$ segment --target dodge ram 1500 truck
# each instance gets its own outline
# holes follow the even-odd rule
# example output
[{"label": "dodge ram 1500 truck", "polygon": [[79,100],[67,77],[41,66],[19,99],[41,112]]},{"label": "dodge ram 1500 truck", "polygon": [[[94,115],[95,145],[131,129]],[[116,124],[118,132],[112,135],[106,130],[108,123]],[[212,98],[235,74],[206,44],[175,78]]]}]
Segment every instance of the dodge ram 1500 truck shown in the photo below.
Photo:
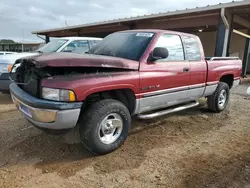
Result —
[{"label": "dodge ram 1500 truck", "polygon": [[226,108],[229,100],[230,89],[240,84],[240,76],[242,68],[242,62],[236,57],[217,57],[205,58],[200,39],[194,35],[176,32],[160,30],[132,30],[118,32],[111,34],[84,54],[62,53],[43,54],[33,57],[17,60],[11,71],[10,76],[14,83],[10,85],[10,89],[13,101],[28,121],[40,129],[58,131],[71,129],[75,127],[79,132],[82,144],[89,150],[98,154],[108,153],[116,149],[124,142],[127,137],[131,121],[131,116],[135,115],[142,119],[148,119],[197,106],[199,98],[206,97],[209,110],[216,112],[221,112]]}]

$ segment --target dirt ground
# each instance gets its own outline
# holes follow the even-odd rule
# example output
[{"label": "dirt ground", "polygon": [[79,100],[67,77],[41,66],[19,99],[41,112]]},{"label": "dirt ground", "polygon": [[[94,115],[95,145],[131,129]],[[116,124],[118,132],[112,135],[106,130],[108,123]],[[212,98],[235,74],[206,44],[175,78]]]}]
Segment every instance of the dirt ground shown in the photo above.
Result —
[{"label": "dirt ground", "polygon": [[80,144],[66,144],[60,136],[47,135],[29,124],[15,108],[8,95],[0,94],[0,187],[37,187],[59,188],[64,187],[105,187],[109,188],[116,187],[185,187],[189,188],[202,187],[232,187],[246,188],[250,187],[250,95],[247,95],[246,91],[250,83],[245,83],[232,91],[229,108],[220,114],[212,114],[206,110],[205,100],[203,98],[199,107],[153,120],[145,121],[134,119],[129,137],[123,146],[113,153],[103,156],[94,156],[86,151]]}]

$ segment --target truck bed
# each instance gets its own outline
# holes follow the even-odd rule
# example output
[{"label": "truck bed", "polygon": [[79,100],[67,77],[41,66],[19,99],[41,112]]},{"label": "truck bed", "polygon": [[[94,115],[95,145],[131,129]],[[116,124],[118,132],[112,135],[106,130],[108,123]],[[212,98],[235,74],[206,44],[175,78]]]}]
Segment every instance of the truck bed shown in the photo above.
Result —
[{"label": "truck bed", "polygon": [[219,80],[223,75],[232,75],[232,78],[234,78],[234,80],[240,79],[242,65],[242,61],[237,57],[209,57],[211,58],[206,58],[207,66],[207,82],[215,82]]}]

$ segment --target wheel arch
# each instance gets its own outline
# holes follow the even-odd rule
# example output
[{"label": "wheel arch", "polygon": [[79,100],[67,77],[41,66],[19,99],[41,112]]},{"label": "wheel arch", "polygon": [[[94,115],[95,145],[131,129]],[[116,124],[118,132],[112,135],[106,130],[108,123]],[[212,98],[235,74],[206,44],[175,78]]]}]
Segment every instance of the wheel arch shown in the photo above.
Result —
[{"label": "wheel arch", "polygon": [[130,88],[121,88],[119,89],[105,90],[97,92],[90,93],[90,94],[86,96],[85,101],[85,107],[89,105],[94,102],[104,99],[114,99],[119,101],[125,105],[128,109],[131,115],[134,111],[136,107],[136,97],[134,91]]},{"label": "wheel arch", "polygon": [[221,77],[219,81],[222,82],[226,83],[229,87],[229,89],[231,89],[233,85],[234,79],[234,75],[232,74],[226,74],[222,76]]}]

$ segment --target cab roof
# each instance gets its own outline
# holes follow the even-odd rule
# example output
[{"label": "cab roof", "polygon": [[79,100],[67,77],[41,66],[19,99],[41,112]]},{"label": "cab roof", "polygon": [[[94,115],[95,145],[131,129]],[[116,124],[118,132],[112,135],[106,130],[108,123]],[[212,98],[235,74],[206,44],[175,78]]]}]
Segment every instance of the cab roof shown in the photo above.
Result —
[{"label": "cab roof", "polygon": [[149,32],[153,33],[160,34],[166,33],[179,35],[184,36],[188,36],[197,37],[197,36],[192,34],[181,32],[169,30],[155,29],[134,29],[136,30],[131,30],[117,31],[120,32]]}]

